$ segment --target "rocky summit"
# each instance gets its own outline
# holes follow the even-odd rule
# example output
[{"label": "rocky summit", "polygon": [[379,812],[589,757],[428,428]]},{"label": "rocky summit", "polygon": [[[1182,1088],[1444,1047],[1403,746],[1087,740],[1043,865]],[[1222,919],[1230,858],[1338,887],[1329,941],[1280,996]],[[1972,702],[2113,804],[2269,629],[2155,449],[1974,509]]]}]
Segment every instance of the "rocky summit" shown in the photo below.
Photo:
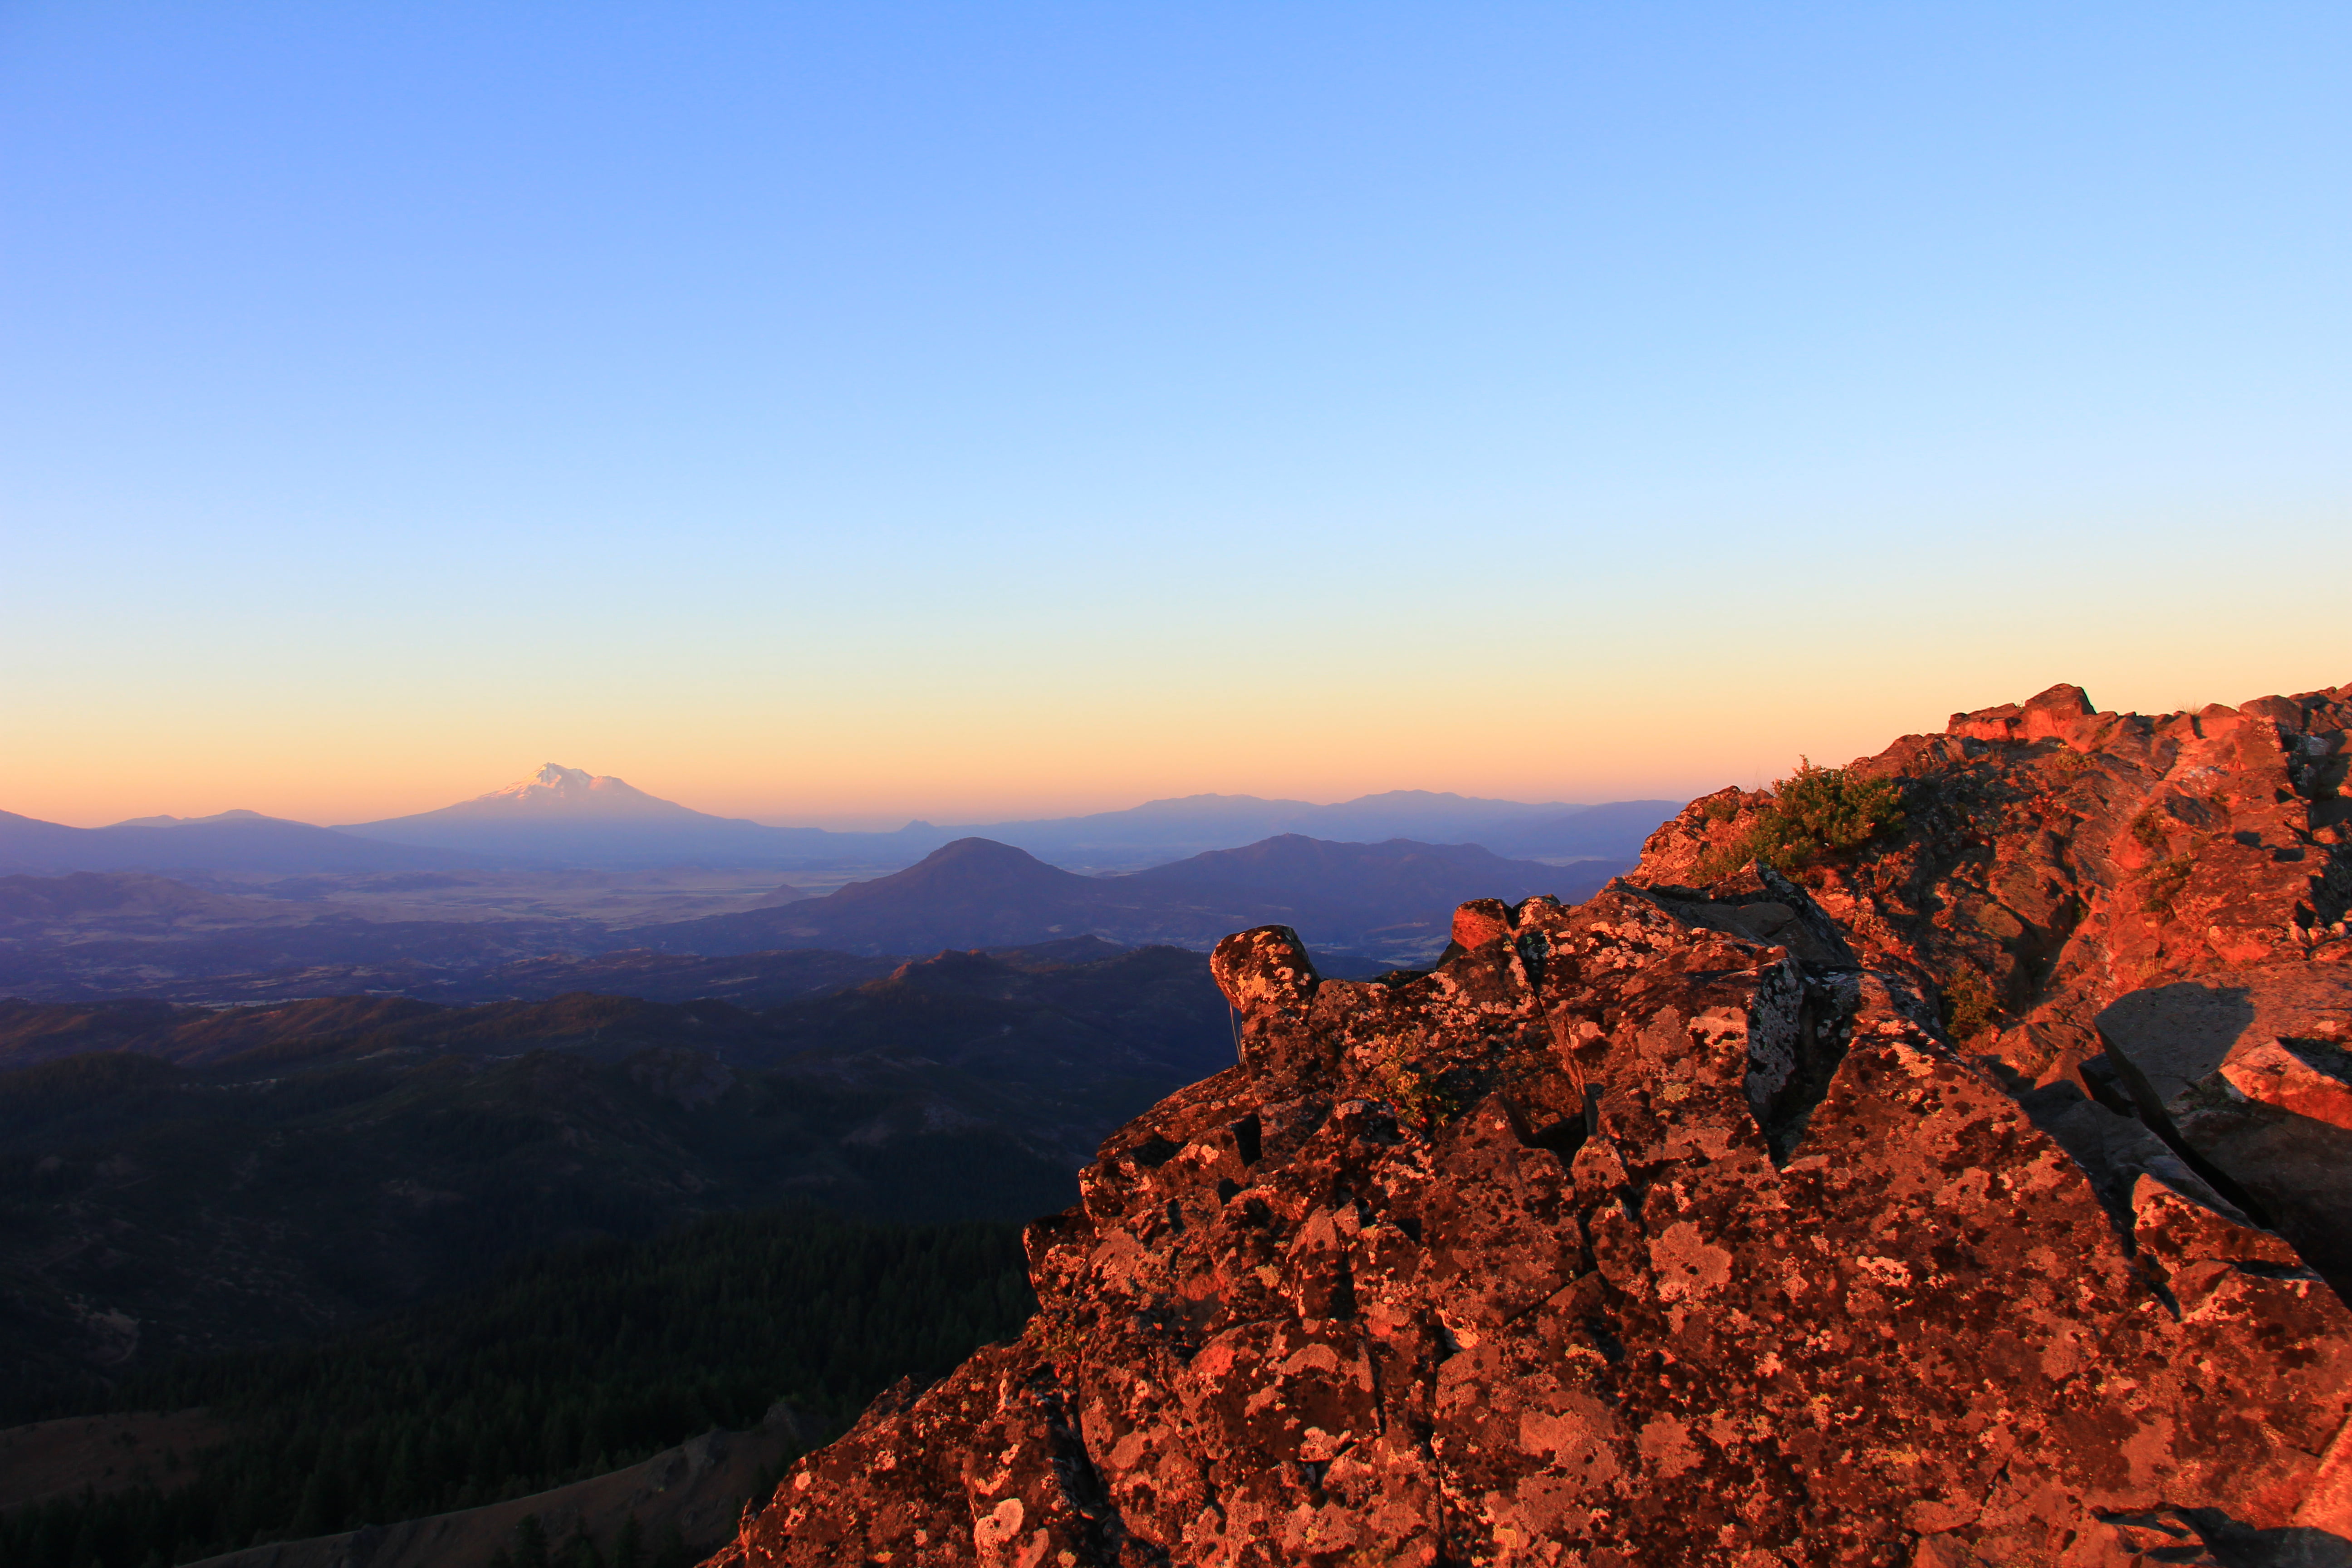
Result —
[{"label": "rocky summit", "polygon": [[1285,927],[1227,938],[1213,968],[1238,1016],[1239,1061],[1116,1132],[1082,1176],[1083,1204],[1028,1231],[1040,1311],[1024,1332],[925,1390],[903,1384],[791,1473],[717,1563],[932,1565],[1486,1564],[2352,1564],[2352,1314],[2345,1307],[2352,1021],[2345,757],[2352,688],[2157,718],[2101,712],[2066,686],[1852,764],[1697,800],[1651,839],[1639,869],[1574,908],[1544,898],[1464,904],[1438,967],[1362,983],[1324,978]]}]

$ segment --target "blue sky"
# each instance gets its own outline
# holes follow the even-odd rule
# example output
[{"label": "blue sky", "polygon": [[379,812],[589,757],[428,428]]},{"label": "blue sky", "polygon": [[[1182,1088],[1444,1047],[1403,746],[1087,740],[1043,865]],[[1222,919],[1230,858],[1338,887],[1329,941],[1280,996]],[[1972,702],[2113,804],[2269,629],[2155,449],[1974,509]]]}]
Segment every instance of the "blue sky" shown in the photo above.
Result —
[{"label": "blue sky", "polygon": [[1835,756],[2069,679],[2111,706],[2169,707],[2352,679],[2339,600],[2348,556],[2352,11],[2321,6],[78,5],[0,8],[0,807],[77,822],[239,805],[338,821],[442,805],[556,759],[730,813],[832,822],[1105,806],[1203,788],[1328,798],[1398,786],[1570,799],[1692,791]]}]

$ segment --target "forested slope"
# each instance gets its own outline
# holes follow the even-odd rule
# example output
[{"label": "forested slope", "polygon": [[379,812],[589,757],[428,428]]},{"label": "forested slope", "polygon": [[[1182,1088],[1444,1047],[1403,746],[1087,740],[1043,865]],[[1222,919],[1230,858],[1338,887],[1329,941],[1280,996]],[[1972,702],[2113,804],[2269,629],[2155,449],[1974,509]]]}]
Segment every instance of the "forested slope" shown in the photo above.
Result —
[{"label": "forested slope", "polygon": [[123,1410],[207,1407],[236,1435],[224,1448],[160,1461],[147,1479],[111,1495],[63,1499],[0,1516],[0,1560],[16,1568],[73,1568],[186,1561],[257,1541],[311,1536],[517,1497],[630,1464],[706,1429],[751,1426],[780,1398],[829,1434],[898,1377],[934,1378],[982,1343],[1014,1336],[1033,1308],[1015,1226],[988,1222],[907,1227],[788,1210],[712,1218],[647,1243],[610,1242],[537,1255],[510,1268],[494,1283],[400,1316],[367,1331],[292,1350],[252,1352],[183,1362],[126,1384],[110,1403]]}]

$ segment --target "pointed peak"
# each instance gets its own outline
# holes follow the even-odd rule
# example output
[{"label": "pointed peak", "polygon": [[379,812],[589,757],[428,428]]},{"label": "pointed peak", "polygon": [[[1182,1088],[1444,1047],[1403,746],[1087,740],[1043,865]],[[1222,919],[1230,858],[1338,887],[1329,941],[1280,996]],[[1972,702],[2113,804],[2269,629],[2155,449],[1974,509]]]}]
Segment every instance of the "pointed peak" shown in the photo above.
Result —
[{"label": "pointed peak", "polygon": [[546,800],[551,797],[567,800],[613,795],[632,796],[641,794],[621,780],[549,762],[535,772],[480,799],[509,797],[518,799]]},{"label": "pointed peak", "polygon": [[550,762],[512,784],[422,816],[494,817],[506,820],[672,817],[685,819],[705,818],[703,814],[640,791],[619,778]]}]

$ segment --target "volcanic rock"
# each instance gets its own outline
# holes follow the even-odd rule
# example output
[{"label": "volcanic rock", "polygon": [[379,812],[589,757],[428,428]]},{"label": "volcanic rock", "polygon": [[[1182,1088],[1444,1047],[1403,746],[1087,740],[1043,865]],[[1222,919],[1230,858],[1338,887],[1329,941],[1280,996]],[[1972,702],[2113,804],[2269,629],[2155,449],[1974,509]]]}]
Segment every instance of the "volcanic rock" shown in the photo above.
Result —
[{"label": "volcanic rock", "polygon": [[[716,1563],[1177,1565],[2352,1563],[2352,1313],[2329,1282],[2318,1199],[2347,1167],[2263,1148],[2245,1118],[2290,1115],[2330,1131],[2319,1014],[2291,998],[2333,994],[2348,871],[2333,835],[2347,690],[2153,720],[2094,712],[2079,689],[2062,687],[1855,765],[1902,786],[1902,826],[1781,873],[1761,863],[1703,885],[1696,874],[1776,805],[1734,790],[1698,801],[1654,837],[1639,871],[1582,903],[1472,901],[1438,967],[1362,983],[1323,979],[1289,930],[1269,926],[1226,939],[1213,965],[1238,1019],[1238,1061],[1116,1132],[1081,1178],[1083,1204],[1029,1230],[1038,1317],[929,1390],[902,1388],[791,1475]],[[2183,984],[2248,992],[2247,1022],[2221,1047],[2132,994]]]}]

